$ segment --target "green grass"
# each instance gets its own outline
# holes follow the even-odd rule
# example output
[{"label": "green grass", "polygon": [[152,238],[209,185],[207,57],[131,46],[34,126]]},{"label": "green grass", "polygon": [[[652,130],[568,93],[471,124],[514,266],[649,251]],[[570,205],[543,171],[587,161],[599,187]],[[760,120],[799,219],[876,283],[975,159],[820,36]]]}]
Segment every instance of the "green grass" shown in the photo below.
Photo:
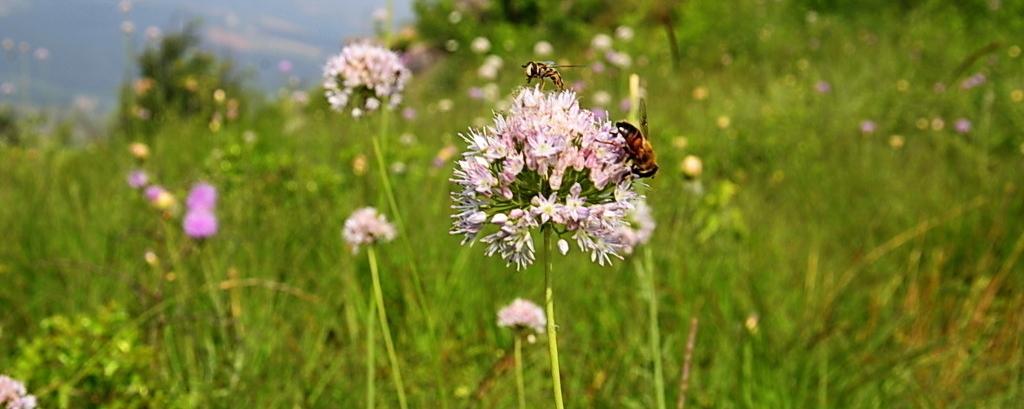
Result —
[{"label": "green grass", "polygon": [[[1024,58],[1009,55],[1018,38],[998,24],[965,19],[944,6],[925,7],[905,15],[820,15],[814,25],[787,7],[746,3],[731,18],[700,33],[684,33],[684,66],[673,72],[660,31],[642,29],[630,47],[647,87],[652,136],[663,169],[647,191],[659,225],[651,244],[669,405],[674,407],[690,319],[700,319],[687,407],[760,408],[1012,407],[1024,399],[1024,261],[1023,147],[1024,104],[1011,99],[1012,90],[1024,89]],[[370,144],[377,122],[268,102],[214,133],[200,120],[167,121],[150,139],[153,156],[145,168],[181,198],[192,182],[205,178],[220,188],[221,233],[200,247],[185,240],[176,221],[166,222],[123,182],[132,164],[125,146],[142,135],[117,135],[72,146],[43,143],[0,147],[0,373],[19,357],[18,339],[31,339],[42,319],[53,314],[92,313],[112,301],[127,307],[157,356],[149,376],[180,407],[363,407],[366,387],[365,341],[371,290],[366,254],[352,255],[339,232],[350,211],[369,204],[385,210]],[[497,108],[467,99],[465,88],[484,83],[475,77],[478,58],[462,54],[416,77],[404,104],[419,109],[417,120],[393,122],[386,154],[408,170],[392,176],[415,262],[422,280],[424,299],[418,301],[407,252],[400,241],[379,247],[384,294],[411,408],[516,407],[512,367],[512,334],[495,326],[495,311],[517,296],[543,301],[542,266],[519,272],[448,235],[450,164],[432,168],[433,155],[449,142],[464,147],[456,135]],[[567,407],[646,408],[655,406],[644,286],[629,259],[601,269],[577,252],[554,259],[561,363]],[[550,406],[547,350],[542,341],[523,346],[528,406]],[[624,98],[627,72],[600,75],[580,70],[564,72],[568,82],[585,79],[584,103],[600,88]],[[378,407],[398,407],[379,330],[375,370]],[[968,55],[993,41],[1001,44],[963,73],[986,72],[988,82],[964,92],[953,73]],[[687,153],[704,159],[703,198],[691,194],[677,166]],[[505,93],[522,83],[515,63],[528,57],[508,54],[499,84]],[[965,136],[951,130],[956,117],[970,118],[975,128]],[[358,154],[369,159],[368,173],[358,175],[350,165]],[[878,122],[879,132],[862,136],[858,124],[865,118]],[[944,129],[920,129],[916,122],[943,117]],[[228,280],[230,270],[241,280],[209,292],[205,284]],[[818,79],[832,83],[831,94],[814,93]],[[157,268],[143,261],[147,249],[161,257]],[[452,98],[454,110],[438,111],[440,98]],[[708,99],[692,99],[694,87],[707,87]],[[888,143],[898,133],[906,142],[899,150]],[[410,146],[398,141],[402,132],[417,136]],[[947,92],[934,92],[935,82],[947,83]],[[564,57],[585,60],[581,49]],[[211,299],[223,304],[220,318]]]}]

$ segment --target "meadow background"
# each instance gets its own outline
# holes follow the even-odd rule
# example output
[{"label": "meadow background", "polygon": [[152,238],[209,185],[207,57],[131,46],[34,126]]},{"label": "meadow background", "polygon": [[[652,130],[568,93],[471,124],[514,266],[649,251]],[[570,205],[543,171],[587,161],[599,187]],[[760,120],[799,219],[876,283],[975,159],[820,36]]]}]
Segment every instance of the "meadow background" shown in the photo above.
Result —
[{"label": "meadow background", "polygon": [[[642,77],[660,169],[646,193],[659,227],[640,255],[651,254],[653,278],[638,275],[632,257],[601,268],[576,251],[554,259],[563,386],[568,407],[655,408],[648,280],[655,283],[666,400],[675,406],[692,319],[698,320],[686,406],[691,407],[758,408],[1012,408],[1024,402],[1024,195],[1020,186],[1024,172],[1024,2],[1005,0],[934,1],[738,0],[729,2],[495,1],[422,0],[414,3],[415,18],[381,35],[405,55],[414,75],[384,139],[389,171],[405,224],[404,237],[379,248],[385,297],[410,403],[415,408],[515,408],[515,389],[509,365],[513,334],[496,326],[496,310],[517,297],[543,300],[540,264],[518,272],[449,235],[452,159],[466,147],[458,133],[486,124],[524,81],[519,65],[531,58],[586,65],[561,71],[589,108],[607,109],[611,118],[625,118],[629,73]],[[208,52],[189,24],[165,28],[160,36],[128,46],[135,57],[109,115],[37,109],[10,93],[0,99],[0,370],[25,382],[44,407],[364,407],[370,277],[365,255],[349,251],[339,231],[351,211],[371,204],[387,212],[370,144],[378,122],[335,113],[327,105],[315,75],[265,92],[223,55]],[[220,232],[202,243],[185,238],[177,218],[165,216],[125,183],[128,172],[140,166],[181,199],[197,180],[218,187]],[[542,340],[524,348],[528,406],[550,405],[547,352]],[[373,359],[379,407],[397,407],[382,345]],[[147,143],[151,157],[141,164],[129,154],[129,143]],[[685,175],[681,163],[690,154],[703,162],[701,175]],[[5,53],[4,65],[30,58],[15,47]]]}]

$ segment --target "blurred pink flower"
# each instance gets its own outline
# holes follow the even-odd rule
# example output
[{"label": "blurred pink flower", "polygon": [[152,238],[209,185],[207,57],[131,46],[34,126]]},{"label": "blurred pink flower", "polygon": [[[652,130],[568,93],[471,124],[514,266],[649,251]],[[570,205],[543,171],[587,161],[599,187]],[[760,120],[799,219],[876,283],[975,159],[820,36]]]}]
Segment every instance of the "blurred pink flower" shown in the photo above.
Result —
[{"label": "blurred pink flower", "polygon": [[815,85],[815,89],[817,93],[824,94],[829,93],[831,90],[831,86],[829,82],[825,81],[818,81]]},{"label": "blurred pink flower", "polygon": [[0,375],[0,408],[11,409],[34,409],[37,405],[36,397],[27,393],[27,390],[23,383],[5,375]]},{"label": "blurred pink flower", "polygon": [[141,170],[134,170],[129,173],[127,180],[130,187],[137,189],[144,187],[148,184],[148,176],[145,171]]},{"label": "blurred pink flower", "polygon": [[217,197],[217,191],[215,187],[205,182],[199,182],[193,186],[186,199],[186,205],[189,210],[202,210],[213,211],[216,205]]},{"label": "blurred pink flower", "polygon": [[365,207],[355,210],[350,217],[345,221],[342,234],[344,239],[350,247],[353,253],[357,253],[360,246],[388,242],[394,239],[397,233],[395,227],[387,221],[386,217],[378,212],[374,207]]},{"label": "blurred pink flower", "polygon": [[972,128],[972,124],[971,121],[965,118],[960,118],[955,121],[954,126],[955,131],[962,134],[965,134],[970,132]]},{"label": "blurred pink flower", "polygon": [[869,134],[874,133],[877,129],[877,125],[874,121],[870,120],[865,120],[860,123],[860,128],[861,132],[865,134]]},{"label": "blurred pink flower", "polygon": [[203,239],[211,237],[217,233],[218,229],[218,222],[216,217],[212,211],[208,209],[198,208],[200,209],[190,209],[186,214],[183,220],[183,228],[187,236],[196,239]]},{"label": "blurred pink flower", "polygon": [[511,328],[521,330],[530,330],[536,333],[544,333],[547,321],[544,312],[539,306],[532,302],[521,298],[516,298],[513,302],[499,310],[498,314],[498,325],[501,327]]}]

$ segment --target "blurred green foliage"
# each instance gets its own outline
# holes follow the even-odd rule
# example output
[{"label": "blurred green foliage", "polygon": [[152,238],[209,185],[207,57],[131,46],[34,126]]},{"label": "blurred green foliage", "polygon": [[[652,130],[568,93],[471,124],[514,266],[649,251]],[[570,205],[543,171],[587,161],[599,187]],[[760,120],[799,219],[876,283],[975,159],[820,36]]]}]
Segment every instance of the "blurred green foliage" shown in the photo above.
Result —
[{"label": "blurred green foliage", "polygon": [[0,144],[17,145],[21,139],[18,122],[14,112],[10,107],[0,106]]},{"label": "blurred green foliage", "polygon": [[596,29],[613,28],[638,14],[635,9],[627,13],[634,5],[629,2],[606,0],[584,0],[568,2],[554,2],[542,0],[416,0],[414,5],[417,15],[417,27],[424,40],[442,49],[450,39],[466,46],[476,37],[487,37],[494,43],[507,49],[523,45],[532,46],[533,42],[546,36],[568,42],[585,40]]},{"label": "blurred green foliage", "polygon": [[52,394],[40,396],[46,407],[61,408],[101,407],[123,409],[164,407],[162,403],[162,387],[156,379],[154,349],[142,342],[139,329],[124,309],[116,305],[109,305],[90,315],[56,315],[44,319],[30,337],[19,342],[18,354],[12,364],[11,371],[30,385],[35,393],[52,390]]},{"label": "blurred green foliage", "polygon": [[200,38],[197,34],[198,25],[193,23],[176,33],[170,33],[162,37],[159,42],[146,48],[138,57],[138,78],[123,86],[120,92],[118,117],[121,128],[129,132],[143,132],[150,135],[162,122],[174,118],[203,118],[209,121],[211,128],[221,126],[225,121],[237,119],[241,108],[248,101],[244,93],[241,78],[235,73],[229,60],[222,60],[212,53],[198,49]]}]

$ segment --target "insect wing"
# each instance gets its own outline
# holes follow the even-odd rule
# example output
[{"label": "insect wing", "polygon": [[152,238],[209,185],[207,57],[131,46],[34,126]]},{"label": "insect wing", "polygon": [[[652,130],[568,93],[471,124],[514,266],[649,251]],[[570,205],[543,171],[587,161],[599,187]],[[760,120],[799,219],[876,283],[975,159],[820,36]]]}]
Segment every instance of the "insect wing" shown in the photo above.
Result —
[{"label": "insect wing", "polygon": [[646,102],[644,98],[640,98],[639,103],[639,112],[640,128],[645,138],[649,138],[650,136],[648,128],[648,123]]}]

